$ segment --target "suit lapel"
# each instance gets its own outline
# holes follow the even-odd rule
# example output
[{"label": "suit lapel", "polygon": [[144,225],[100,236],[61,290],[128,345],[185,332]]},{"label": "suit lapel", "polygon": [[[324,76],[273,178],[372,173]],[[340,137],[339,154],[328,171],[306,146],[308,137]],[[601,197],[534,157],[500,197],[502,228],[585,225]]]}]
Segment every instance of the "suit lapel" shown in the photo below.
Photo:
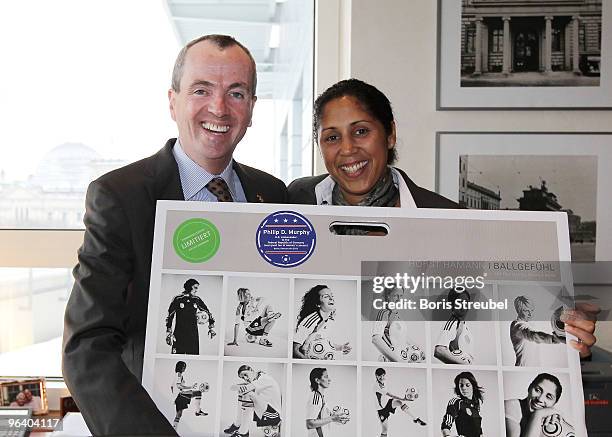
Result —
[{"label": "suit lapel", "polygon": [[153,173],[155,192],[154,196],[156,200],[184,200],[184,196],[182,188],[177,164],[171,151],[177,139],[169,139],[166,144],[155,156]]},{"label": "suit lapel", "polygon": [[252,203],[261,203],[265,202],[265,198],[264,194],[260,188],[261,188],[257,182],[250,174],[247,167],[240,164],[233,160],[233,167],[239,179],[246,197],[247,202]]}]

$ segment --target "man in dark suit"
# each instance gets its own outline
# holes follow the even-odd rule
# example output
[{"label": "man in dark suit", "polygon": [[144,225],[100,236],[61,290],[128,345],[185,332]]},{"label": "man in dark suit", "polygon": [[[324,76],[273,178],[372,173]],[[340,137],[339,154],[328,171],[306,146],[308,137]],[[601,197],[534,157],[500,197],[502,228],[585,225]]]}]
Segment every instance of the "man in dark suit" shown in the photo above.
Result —
[{"label": "man in dark suit", "polygon": [[263,172],[237,163],[232,159],[233,151],[249,127],[256,98],[256,77],[255,62],[247,49],[230,36],[208,35],[191,42],[182,49],[175,64],[169,96],[170,112],[178,127],[178,139],[172,139],[155,155],[104,175],[90,184],[87,192],[84,241],[78,253],[78,263],[74,270],[75,284],[66,309],[63,349],[63,373],[67,385],[81,411],[90,430],[95,435],[174,435],[175,431],[141,385],[156,200],[236,201],[284,203],[288,194],[283,182]]}]

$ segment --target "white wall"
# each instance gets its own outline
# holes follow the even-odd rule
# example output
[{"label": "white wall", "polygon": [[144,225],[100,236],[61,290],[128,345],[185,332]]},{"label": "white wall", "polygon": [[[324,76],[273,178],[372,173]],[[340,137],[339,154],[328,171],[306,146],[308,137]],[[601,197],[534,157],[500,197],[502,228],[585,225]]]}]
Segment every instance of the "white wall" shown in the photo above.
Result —
[{"label": "white wall", "polygon": [[[336,24],[350,34],[350,40],[343,46],[350,63],[350,69],[348,73],[339,69],[344,76],[336,79],[355,77],[373,84],[383,91],[390,99],[394,108],[398,127],[399,167],[403,168],[417,184],[433,190],[435,182],[435,131],[612,131],[612,111],[435,111],[436,85],[437,0],[336,0],[343,4],[342,10],[350,12],[350,26]],[[332,83],[321,79],[316,88],[319,93]],[[325,170],[319,161],[314,173],[320,173]],[[337,62],[343,62],[340,55]]]}]

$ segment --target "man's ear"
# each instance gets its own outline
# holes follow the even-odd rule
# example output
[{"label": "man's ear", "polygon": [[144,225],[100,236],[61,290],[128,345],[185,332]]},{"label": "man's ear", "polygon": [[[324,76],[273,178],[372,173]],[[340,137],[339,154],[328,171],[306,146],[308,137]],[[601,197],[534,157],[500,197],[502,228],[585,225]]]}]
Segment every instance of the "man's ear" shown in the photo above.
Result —
[{"label": "man's ear", "polygon": [[257,96],[253,96],[252,98],[251,109],[251,117],[249,121],[248,127],[251,127],[252,125],[252,116],[255,104],[257,100]]},{"label": "man's ear", "polygon": [[172,88],[168,90],[169,108],[171,116],[174,121],[176,121],[175,110],[175,105],[176,93]]}]

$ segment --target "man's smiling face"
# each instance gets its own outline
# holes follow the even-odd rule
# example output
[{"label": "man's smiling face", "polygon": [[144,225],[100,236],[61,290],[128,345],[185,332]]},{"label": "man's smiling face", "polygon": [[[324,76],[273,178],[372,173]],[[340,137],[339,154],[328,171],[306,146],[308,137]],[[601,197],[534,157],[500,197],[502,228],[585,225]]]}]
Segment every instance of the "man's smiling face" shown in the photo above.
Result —
[{"label": "man's smiling face", "polygon": [[256,98],[253,94],[253,66],[249,57],[243,49],[236,45],[220,49],[211,41],[202,41],[190,47],[186,53],[179,90],[170,89],[169,94],[171,116],[177,124],[181,146],[189,157],[210,173],[220,174],[230,162],[234,149],[243,137],[251,122],[253,108]]}]

